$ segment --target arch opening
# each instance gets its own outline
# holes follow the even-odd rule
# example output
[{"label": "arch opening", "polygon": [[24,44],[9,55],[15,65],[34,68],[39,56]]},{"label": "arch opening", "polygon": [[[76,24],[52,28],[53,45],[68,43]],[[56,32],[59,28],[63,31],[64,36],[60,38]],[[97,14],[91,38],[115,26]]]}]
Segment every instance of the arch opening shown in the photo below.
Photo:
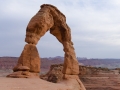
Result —
[{"label": "arch opening", "polygon": [[[26,29],[26,35],[25,42],[27,42],[27,43],[24,48],[18,60],[18,62],[16,66],[13,69],[14,72],[23,71],[21,74],[22,76],[20,77],[29,77],[29,75],[27,76],[25,71],[27,71],[33,74],[30,74],[30,76],[37,76],[40,71],[40,57],[37,49],[36,46],[41,37],[44,36],[47,31],[50,31],[51,34],[56,37],[59,42],[63,45],[64,56],[63,73],[63,74],[70,75],[75,75],[79,74],[79,66],[74,49],[73,44],[73,42],[71,40],[71,31],[69,27],[66,22],[66,18],[64,14],[63,14],[54,6],[47,4],[43,4],[37,14],[31,18]],[[17,75],[13,75],[12,73],[11,77]]]}]

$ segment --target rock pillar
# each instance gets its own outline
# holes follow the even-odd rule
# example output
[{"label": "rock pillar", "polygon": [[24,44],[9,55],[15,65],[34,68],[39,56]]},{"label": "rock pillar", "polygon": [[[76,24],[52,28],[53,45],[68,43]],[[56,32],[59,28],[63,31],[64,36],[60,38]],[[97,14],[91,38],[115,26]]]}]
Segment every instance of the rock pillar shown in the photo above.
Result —
[{"label": "rock pillar", "polygon": [[[35,76],[39,76],[40,68],[40,59],[36,46],[33,44],[26,44],[23,51],[22,51],[21,55],[18,60],[18,64],[13,68],[13,71],[17,73],[13,73],[9,75],[7,76],[9,77],[28,77]],[[23,73],[26,71],[27,71],[27,74]]]},{"label": "rock pillar", "polygon": [[64,49],[65,55],[64,56],[64,60],[63,73],[69,75],[78,75],[79,73],[79,67],[78,62],[76,58],[75,51],[74,53],[74,48],[72,44],[68,42],[64,42],[63,45],[64,45]]}]

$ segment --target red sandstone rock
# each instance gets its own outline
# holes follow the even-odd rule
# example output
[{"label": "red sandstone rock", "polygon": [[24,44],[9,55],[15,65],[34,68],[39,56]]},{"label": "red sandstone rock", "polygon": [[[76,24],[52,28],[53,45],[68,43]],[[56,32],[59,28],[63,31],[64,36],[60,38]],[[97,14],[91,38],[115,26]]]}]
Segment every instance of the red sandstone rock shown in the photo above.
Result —
[{"label": "red sandstone rock", "polygon": [[31,69],[26,66],[17,66],[19,67],[15,67],[14,66],[13,71],[29,71]]},{"label": "red sandstone rock", "polygon": [[76,56],[74,50],[73,44],[71,40],[71,32],[69,27],[66,22],[66,18],[65,15],[60,12],[57,8],[53,6],[48,4],[45,4],[41,6],[41,8],[35,16],[33,17],[32,18],[29,23],[26,30],[26,36],[25,41],[30,44],[34,44],[36,45],[41,37],[49,30],[50,30],[50,33],[56,37],[61,44],[63,44],[65,55],[64,66],[63,73],[66,74],[75,75],[79,74],[79,69],[78,62],[76,58]]},{"label": "red sandstone rock", "polygon": [[17,72],[13,72],[12,74],[7,75],[7,77],[18,78],[39,78],[39,74],[37,73],[33,73],[32,71],[32,73],[28,71],[15,71]]},{"label": "red sandstone rock", "polygon": [[65,55],[64,62],[63,73],[66,74],[71,75],[75,75],[79,74],[79,67],[74,50],[73,43],[71,40],[71,32],[69,27],[66,23],[66,19],[65,15],[60,12],[56,7],[48,4],[45,4],[41,6],[41,8],[35,16],[33,17],[32,18],[29,23],[26,30],[26,36],[25,41],[29,44],[26,44],[22,53],[18,61],[18,63],[16,67],[15,66],[14,71],[18,70],[18,66],[26,66],[30,68],[30,72],[39,72],[40,70],[40,60],[38,52],[36,46],[35,46],[41,37],[49,30],[50,30],[50,33],[56,37],[61,44],[62,42],[64,49]]},{"label": "red sandstone rock", "polygon": [[[21,55],[18,60],[18,63],[13,69],[14,72],[6,77],[17,77],[15,78],[19,77],[17,78],[23,78],[34,77],[34,75],[38,77],[39,77],[40,67],[40,59],[36,46],[33,44],[26,44],[22,53],[21,54]],[[23,71],[23,72],[16,75],[15,73],[18,73],[19,71]],[[37,73],[37,75],[36,75],[33,73]],[[31,74],[32,72],[33,74]]]},{"label": "red sandstone rock", "polygon": [[17,68],[19,70],[25,71],[21,69],[27,69],[31,72],[39,73],[40,71],[40,59],[36,46],[32,44],[26,44],[22,53],[18,60],[18,67],[20,64],[23,65]]},{"label": "red sandstone rock", "polygon": [[[22,70],[23,72],[23,66],[25,66],[29,68],[29,71],[31,75],[28,74],[28,71],[27,73],[25,72],[19,75],[13,74],[7,75],[10,77],[25,77],[25,78],[33,76],[33,77],[38,75],[37,74],[40,72],[40,59],[36,46],[35,46],[38,42],[41,37],[49,30],[50,30],[50,33],[55,36],[62,45],[63,45],[64,49],[63,49],[65,53],[63,72],[63,74],[72,75],[78,75],[79,73],[79,68],[78,61],[77,61],[73,45],[73,42],[71,40],[71,31],[69,27],[66,22],[66,18],[64,14],[63,14],[54,6],[47,4],[43,4],[37,14],[33,17],[31,19],[26,29],[26,35],[25,42],[29,43],[25,45],[24,49],[19,58],[17,66],[13,69],[16,73],[17,70],[17,72]],[[77,89],[73,89],[76,90],[86,90],[84,89],[86,88],[82,87],[82,83],[78,83],[78,80],[76,79],[72,79],[73,82],[70,84],[75,84],[75,86],[78,86]],[[20,68],[21,66],[22,68],[22,69]],[[81,86],[78,85],[80,84]],[[67,82],[69,82],[68,80]]]}]

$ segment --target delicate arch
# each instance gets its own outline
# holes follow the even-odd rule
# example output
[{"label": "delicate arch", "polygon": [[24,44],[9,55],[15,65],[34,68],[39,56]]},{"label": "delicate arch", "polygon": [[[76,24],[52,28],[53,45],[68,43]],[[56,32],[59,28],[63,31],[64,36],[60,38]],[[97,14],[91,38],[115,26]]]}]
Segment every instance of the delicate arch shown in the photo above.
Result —
[{"label": "delicate arch", "polygon": [[[36,47],[36,45],[42,36],[49,30],[50,30],[50,33],[56,37],[58,41],[62,44],[64,49],[63,49],[65,53],[64,55],[64,59],[63,74],[71,75],[75,75],[79,74],[79,67],[74,50],[73,44],[71,40],[71,31],[67,24],[66,23],[66,19],[65,15],[60,12],[56,7],[48,4],[43,4],[37,14],[31,18],[26,29],[26,35],[25,42],[29,43],[25,45],[23,50],[18,60],[18,61],[17,65],[13,68],[13,71],[16,72],[9,75],[7,76],[10,77],[24,77],[39,76],[40,68],[40,57]],[[29,72],[29,76],[28,74]]]},{"label": "delicate arch", "polygon": [[71,31],[69,27],[66,23],[66,19],[65,15],[60,12],[56,7],[48,4],[43,4],[37,14],[33,17],[32,18],[29,23],[26,30],[26,36],[25,41],[29,44],[34,44],[36,45],[40,38],[49,30],[50,30],[50,33],[55,36],[58,40],[63,45],[64,49],[63,49],[65,53],[64,58],[64,64],[63,73],[66,74],[74,75],[75,74],[79,74],[79,69],[78,62],[76,58],[76,56],[74,50],[73,44],[71,40]]}]

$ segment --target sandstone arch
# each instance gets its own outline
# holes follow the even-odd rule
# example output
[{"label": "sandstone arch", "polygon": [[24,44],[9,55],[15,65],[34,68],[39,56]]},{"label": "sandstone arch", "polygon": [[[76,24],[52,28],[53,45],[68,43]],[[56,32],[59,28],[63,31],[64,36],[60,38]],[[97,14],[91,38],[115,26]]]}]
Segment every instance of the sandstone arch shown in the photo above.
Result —
[{"label": "sandstone arch", "polygon": [[[13,69],[15,73],[14,73],[8,76],[12,77],[16,76],[17,77],[28,77],[25,75],[37,75],[40,71],[40,58],[37,50],[36,45],[42,36],[49,30],[50,30],[50,33],[56,37],[59,42],[63,45],[64,49],[63,49],[65,53],[64,56],[64,61],[63,74],[71,75],[75,75],[79,74],[79,67],[74,50],[73,44],[71,40],[71,31],[69,27],[66,23],[66,19],[65,15],[60,12],[56,7],[48,4],[43,4],[41,7],[41,8],[36,15],[32,17],[26,29],[26,35],[25,42],[29,43],[25,45],[24,49],[19,58],[18,63],[14,69]],[[16,75],[16,72],[19,72],[19,75]],[[27,73],[25,72],[20,72],[23,71],[27,71]]]}]

